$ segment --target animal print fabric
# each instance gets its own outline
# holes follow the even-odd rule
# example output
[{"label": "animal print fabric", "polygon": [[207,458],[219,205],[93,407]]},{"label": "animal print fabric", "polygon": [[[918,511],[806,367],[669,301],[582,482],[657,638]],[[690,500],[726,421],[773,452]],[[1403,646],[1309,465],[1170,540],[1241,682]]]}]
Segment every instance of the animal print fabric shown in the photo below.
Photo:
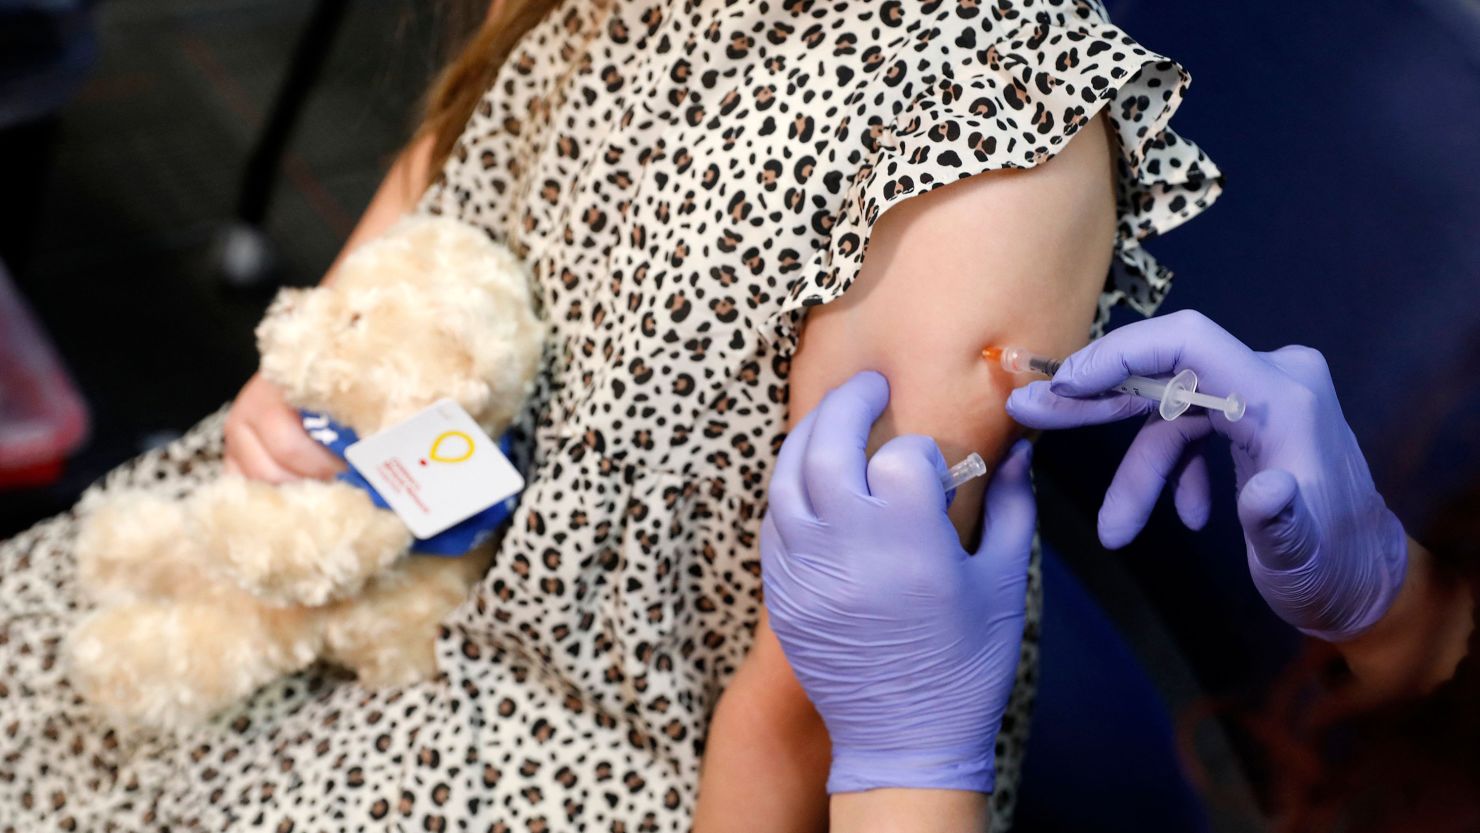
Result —
[{"label": "animal print fabric", "polygon": [[[959,0],[955,2],[574,0],[559,7],[516,46],[420,208],[477,224],[530,260],[552,336],[538,387],[519,423],[530,483],[488,575],[442,629],[439,679],[404,689],[371,692],[320,668],[273,685],[212,725],[178,737],[128,733],[102,726],[67,685],[57,650],[83,604],[74,594],[73,515],[55,517],[0,546],[0,830],[539,831],[679,831],[689,828],[709,714],[749,646],[760,609],[757,535],[770,467],[785,431],[788,365],[806,307],[839,298],[858,274],[871,226],[888,206],[967,175],[1043,163],[1098,112],[1108,113],[1120,143],[1120,235],[1101,310],[1122,302],[1151,313],[1171,278],[1139,245],[1205,208],[1219,193],[1218,172],[1199,150],[1165,127],[1188,85],[1185,71],[1112,27],[1098,3],[1066,0]],[[100,488],[146,483],[181,494],[219,470],[221,416],[216,414],[175,443],[116,470]],[[1008,827],[1034,683],[1041,593],[1035,565],[1018,685],[1001,734],[994,831]]]}]

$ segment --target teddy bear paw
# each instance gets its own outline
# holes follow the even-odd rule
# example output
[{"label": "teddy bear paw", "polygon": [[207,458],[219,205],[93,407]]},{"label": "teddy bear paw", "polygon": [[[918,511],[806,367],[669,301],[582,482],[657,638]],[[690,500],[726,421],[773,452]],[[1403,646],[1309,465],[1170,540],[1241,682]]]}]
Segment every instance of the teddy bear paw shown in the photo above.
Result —
[{"label": "teddy bear paw", "polygon": [[180,729],[199,724],[281,675],[306,666],[316,657],[319,635],[312,627],[275,627],[245,606],[208,600],[187,604],[144,602],[120,605],[95,612],[83,620],[68,639],[67,656],[70,681],[83,697],[117,725]]}]

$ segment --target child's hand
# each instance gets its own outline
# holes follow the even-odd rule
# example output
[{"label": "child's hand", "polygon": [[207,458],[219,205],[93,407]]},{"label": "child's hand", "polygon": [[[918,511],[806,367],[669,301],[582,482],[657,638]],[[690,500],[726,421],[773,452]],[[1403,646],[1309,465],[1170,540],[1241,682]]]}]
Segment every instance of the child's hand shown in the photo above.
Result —
[{"label": "child's hand", "polygon": [[238,395],[228,413],[225,424],[225,464],[227,471],[255,479],[278,483],[303,478],[327,479],[345,468],[341,460],[310,437],[303,428],[297,411],[286,403],[279,389],[259,373],[254,374]]}]

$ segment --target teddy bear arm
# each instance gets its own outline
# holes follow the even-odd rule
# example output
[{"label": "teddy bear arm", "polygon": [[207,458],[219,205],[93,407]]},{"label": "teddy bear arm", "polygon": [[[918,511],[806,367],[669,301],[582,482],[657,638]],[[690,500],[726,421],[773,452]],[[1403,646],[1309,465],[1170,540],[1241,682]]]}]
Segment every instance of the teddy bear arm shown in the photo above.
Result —
[{"label": "teddy bear arm", "polygon": [[403,523],[392,512],[376,508],[365,491],[343,483],[306,480],[276,485],[226,476],[197,493],[190,518],[213,565],[233,584],[272,604],[317,606],[356,594],[371,577],[387,569],[406,553],[413,539]]}]

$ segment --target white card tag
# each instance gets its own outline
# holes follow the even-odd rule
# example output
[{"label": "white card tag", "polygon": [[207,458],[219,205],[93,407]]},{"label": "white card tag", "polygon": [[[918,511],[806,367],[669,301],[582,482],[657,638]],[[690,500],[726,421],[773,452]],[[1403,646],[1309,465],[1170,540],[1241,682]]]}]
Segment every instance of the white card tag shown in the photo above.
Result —
[{"label": "white card tag", "polygon": [[346,459],[374,487],[417,538],[427,539],[522,490],[525,480],[486,433],[455,401],[444,399],[404,421],[349,446],[345,452]]}]

